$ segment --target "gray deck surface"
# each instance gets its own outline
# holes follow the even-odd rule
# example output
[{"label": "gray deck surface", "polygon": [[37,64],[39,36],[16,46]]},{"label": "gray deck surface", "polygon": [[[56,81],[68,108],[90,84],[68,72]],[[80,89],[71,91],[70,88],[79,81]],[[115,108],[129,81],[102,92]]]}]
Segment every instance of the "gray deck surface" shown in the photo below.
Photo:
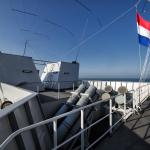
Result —
[{"label": "gray deck surface", "polygon": [[149,99],[143,103],[142,106],[142,110],[140,114],[135,114],[130,117],[126,122],[127,123],[122,124],[117,130],[111,137],[109,136],[105,138],[101,143],[96,146],[96,150],[150,150],[150,99]]},{"label": "gray deck surface", "polygon": [[46,119],[49,118],[54,117],[55,114],[58,110],[66,101],[70,96],[72,94],[68,91],[63,91],[65,92],[61,91],[59,94],[59,100],[58,97],[58,92],[56,91],[43,91],[45,92],[40,92],[40,95],[39,96],[41,105],[44,115]]},{"label": "gray deck surface", "polygon": [[[46,91],[44,92],[40,92],[40,98],[43,100],[40,102],[44,103],[47,102],[54,101],[58,100],[58,92],[56,91]],[[72,94],[68,92],[70,91],[66,92],[67,91],[63,92],[60,92],[59,95],[59,100],[63,100],[68,98],[68,97]]]}]

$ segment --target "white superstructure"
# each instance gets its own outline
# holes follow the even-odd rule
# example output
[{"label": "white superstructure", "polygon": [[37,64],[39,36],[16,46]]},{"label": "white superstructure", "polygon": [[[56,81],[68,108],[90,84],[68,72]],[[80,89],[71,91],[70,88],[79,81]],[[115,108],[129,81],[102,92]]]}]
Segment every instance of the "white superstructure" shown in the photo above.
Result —
[{"label": "white superstructure", "polygon": [[75,62],[69,63],[70,62],[65,62],[59,61],[61,62],[51,63],[46,64],[46,65],[43,72],[41,76],[41,80],[46,88],[53,89],[58,89],[58,85],[60,89],[65,89],[73,87],[73,83],[74,85],[75,86],[78,81],[79,71],[79,63]]},{"label": "white superstructure", "polygon": [[0,51],[0,82],[1,82],[17,86],[34,91],[37,91],[37,87],[39,90],[43,90],[40,78],[37,71],[33,61],[32,57],[23,56],[10,54],[2,53]]}]

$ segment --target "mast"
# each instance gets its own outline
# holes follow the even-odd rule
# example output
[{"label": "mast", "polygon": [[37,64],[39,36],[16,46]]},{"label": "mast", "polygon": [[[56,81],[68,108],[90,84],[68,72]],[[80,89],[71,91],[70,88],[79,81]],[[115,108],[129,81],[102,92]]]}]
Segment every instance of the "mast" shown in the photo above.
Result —
[{"label": "mast", "polygon": [[23,56],[25,56],[27,47],[28,41],[26,39],[25,44],[23,54]]}]

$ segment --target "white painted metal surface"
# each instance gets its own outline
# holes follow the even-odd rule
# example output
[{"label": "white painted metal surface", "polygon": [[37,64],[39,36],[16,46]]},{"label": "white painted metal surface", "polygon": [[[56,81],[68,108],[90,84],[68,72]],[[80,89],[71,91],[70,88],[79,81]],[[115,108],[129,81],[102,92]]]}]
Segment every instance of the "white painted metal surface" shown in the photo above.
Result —
[{"label": "white painted metal surface", "polygon": [[53,135],[54,139],[53,137],[54,143],[54,147],[57,147],[57,120],[54,120],[53,123],[53,131],[54,137]]},{"label": "white painted metal surface", "polygon": [[[84,110],[85,109],[81,110],[81,130],[85,129],[84,128]],[[84,150],[84,133],[85,132],[81,133],[81,150]]]},{"label": "white painted metal surface", "polygon": [[4,83],[0,83],[3,90],[3,96],[1,91],[0,89],[0,99],[4,98],[2,97],[4,96],[7,100],[11,101],[13,104],[9,106],[7,106],[7,109],[4,109],[0,110],[0,118],[4,117],[5,116],[9,113],[14,110],[18,107],[22,105],[26,102],[29,101],[29,100],[37,95],[37,93],[35,93],[35,92],[23,89],[10,85]]},{"label": "white painted metal surface", "polygon": [[112,133],[112,99],[110,97],[109,104],[109,125],[111,129],[110,132],[111,135]]},{"label": "white painted metal surface", "polygon": [[[143,103],[149,95],[150,83],[148,82],[133,82],[125,81],[127,82],[123,81],[124,82],[120,81],[111,81],[113,82],[107,81],[99,81],[93,80],[95,81],[91,80],[86,80],[83,82],[86,82],[91,85],[93,85],[93,83],[97,83],[96,82],[98,83],[94,85],[96,86],[98,89],[104,90],[106,85],[111,85],[113,89],[117,91],[120,86],[126,86],[128,91],[132,91],[133,89],[134,93],[133,94],[135,98],[133,103],[134,107],[137,107],[135,108],[139,107],[140,103]],[[97,86],[97,85],[101,85],[102,86]]]},{"label": "white painted metal surface", "polygon": [[[9,135],[12,133],[12,127],[10,123],[10,117],[13,116],[9,114],[13,111],[16,118],[16,122],[18,123],[18,127],[21,128],[29,125],[25,110],[23,106],[26,102],[28,102],[34,97],[38,94],[37,93],[19,88],[14,86],[3,83],[0,83],[1,87],[0,92],[0,99],[6,99],[2,102],[5,102],[5,100],[11,101],[13,104],[10,105],[5,108],[1,109],[0,110],[0,143]],[[22,135],[22,136],[24,143],[28,143],[25,145],[27,149],[29,146],[34,150],[35,150],[34,143],[30,131],[29,131]],[[13,140],[10,145],[7,146],[6,150],[8,149],[17,150],[17,145],[15,140]],[[1,91],[1,90],[3,91],[3,96]],[[37,111],[36,113],[38,113]]]},{"label": "white painted metal surface", "polygon": [[9,84],[16,86],[18,86],[29,90],[36,91],[37,89],[38,86],[40,90],[44,90],[43,89],[40,78],[37,71],[35,66],[31,57],[22,56],[9,54],[1,53],[0,54],[0,71],[1,69],[0,78],[0,82],[6,83]]},{"label": "white painted metal surface", "polygon": [[41,76],[41,80],[46,88],[53,89],[57,89],[58,87],[58,82],[60,85],[60,89],[64,89],[71,88],[77,85],[73,85],[76,84],[78,82],[79,70],[79,63],[73,63],[65,62],[59,61],[61,62],[51,63],[46,64],[43,72]]}]

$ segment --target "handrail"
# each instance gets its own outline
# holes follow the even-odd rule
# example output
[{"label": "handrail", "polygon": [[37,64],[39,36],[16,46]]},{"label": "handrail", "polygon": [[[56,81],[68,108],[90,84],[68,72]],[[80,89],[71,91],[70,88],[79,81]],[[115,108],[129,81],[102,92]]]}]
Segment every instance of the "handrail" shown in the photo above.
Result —
[{"label": "handrail", "polygon": [[38,62],[51,63],[57,63],[57,62],[46,60],[34,59],[33,60],[33,61]]},{"label": "handrail", "polygon": [[94,145],[100,140],[108,133],[112,130],[112,128],[116,126],[123,118],[125,116],[121,117],[114,125],[111,126],[113,127],[111,127],[101,136],[96,140],[87,148],[85,149],[88,150],[89,149]]},{"label": "handrail", "polygon": [[[140,86],[136,89],[137,91],[142,88],[146,86],[150,85],[150,83],[147,83],[147,84]],[[139,82],[139,84],[140,84],[140,83]]]},{"label": "handrail", "polygon": [[[3,142],[2,144],[1,142],[0,149],[4,149],[10,141],[12,141],[15,137],[23,132],[30,130],[35,128],[49,123],[57,120],[67,116],[75,113],[88,108],[94,106],[103,102],[109,101],[111,99],[116,97],[116,96],[112,96],[110,99],[98,101],[88,105],[84,106],[68,112],[54,117],[49,119],[47,119],[43,121],[33,124],[17,130],[8,136]],[[120,95],[117,95],[117,97],[118,96]],[[119,94],[121,95],[123,94]]]},{"label": "handrail", "polygon": [[35,84],[44,82],[45,83],[58,83],[56,84],[63,83],[70,83],[79,82],[77,81],[44,81],[40,82],[41,81],[37,82],[25,82],[28,83]]},{"label": "handrail", "polygon": [[[109,117],[110,114],[108,114],[98,120],[87,127],[83,129],[74,135],[73,136],[62,143],[58,145],[58,146],[53,149],[54,150],[59,148],[67,143],[76,137],[83,133],[87,130],[92,127],[96,124],[100,122],[106,118]],[[114,110],[113,114],[115,112]]]},{"label": "handrail", "polygon": [[[93,123],[87,127],[83,129],[74,135],[70,138],[65,141],[54,148],[52,149],[55,150],[59,148],[67,143],[78,136],[83,133],[87,130],[92,127],[106,118],[110,116],[110,114],[108,114],[106,115]],[[106,132],[109,133],[107,131],[109,131],[110,132],[112,128],[113,128],[115,124],[111,127],[110,126],[110,130],[109,128]],[[112,114],[118,110],[116,110],[111,113]],[[123,118],[124,117],[120,118],[123,119]],[[120,120],[119,121],[120,123]],[[104,134],[105,134],[105,133],[104,132]]]},{"label": "handrail", "polygon": [[[124,110],[125,112],[122,117],[122,118],[117,121],[113,126],[112,123],[112,115],[116,110],[112,112],[112,99],[118,96],[123,95],[125,96],[125,94],[121,94],[114,96],[110,96],[112,97],[106,100],[103,100],[95,102],[79,108],[73,110],[60,115],[54,117],[49,119],[44,120],[40,122],[27,126],[20,129],[19,129],[11,134],[1,143],[0,148],[2,150],[18,135],[24,132],[35,128],[49,123],[52,122],[53,122],[53,128],[56,129],[57,129],[57,121],[57,120],[67,116],[81,111],[82,116],[84,112],[85,109],[89,108],[104,102],[108,102],[109,101],[110,106],[110,110],[109,114],[106,115],[100,119],[95,122],[91,124],[87,127],[85,128],[81,128],[81,130],[73,136],[62,143],[58,145],[57,144],[57,130],[56,131],[56,133],[54,133],[54,141],[56,140],[54,147],[54,149],[57,149],[62,146],[76,137],[80,135],[82,135],[83,139],[84,139],[83,133],[90,128],[96,124],[100,122],[104,119],[109,116],[110,118],[109,122],[111,122],[110,124],[110,128],[99,138],[88,147],[87,149],[91,148],[93,145],[109,132],[111,133],[113,127],[120,122],[123,118],[123,117],[127,115],[126,112],[126,106],[124,106],[125,110]],[[81,146],[84,147],[84,144],[81,137]],[[127,92],[132,92],[134,93],[138,90],[131,90]],[[81,119],[82,121],[80,122],[83,122],[83,118]],[[140,88],[147,86],[145,85]],[[124,104],[126,105],[127,103],[125,102]],[[133,100],[134,102],[134,98],[133,96]],[[148,83],[147,85],[149,85]]]}]

